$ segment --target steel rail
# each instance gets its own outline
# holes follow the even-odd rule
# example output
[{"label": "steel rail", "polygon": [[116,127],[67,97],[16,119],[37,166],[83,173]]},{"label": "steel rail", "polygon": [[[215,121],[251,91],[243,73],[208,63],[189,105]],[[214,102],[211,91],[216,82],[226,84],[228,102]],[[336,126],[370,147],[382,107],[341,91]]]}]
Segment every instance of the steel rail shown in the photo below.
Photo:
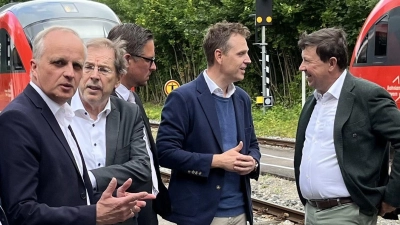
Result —
[{"label": "steel rail", "polygon": [[[252,198],[253,210],[257,211],[257,215],[261,215],[265,214],[270,215],[277,217],[277,220],[288,220],[297,224],[304,224],[304,212],[279,205],[269,202],[254,198]],[[165,183],[169,183],[170,175],[170,174],[164,171],[160,171],[162,178],[163,182]]]},{"label": "steel rail", "polygon": [[[291,148],[294,148],[295,146],[295,142],[293,141],[284,140],[280,139],[276,139],[268,138],[258,137],[257,139],[260,144],[275,146]],[[157,128],[158,130],[159,124],[155,123],[150,123],[150,126],[153,128]]]}]

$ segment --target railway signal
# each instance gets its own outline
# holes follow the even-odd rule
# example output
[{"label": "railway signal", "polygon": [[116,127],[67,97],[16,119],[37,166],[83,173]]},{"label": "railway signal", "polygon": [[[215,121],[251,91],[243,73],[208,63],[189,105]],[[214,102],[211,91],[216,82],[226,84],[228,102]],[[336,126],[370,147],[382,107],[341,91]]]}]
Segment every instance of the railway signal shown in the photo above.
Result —
[{"label": "railway signal", "polygon": [[[256,27],[261,27],[261,42],[253,44],[261,46],[261,56],[262,86],[263,102],[262,100],[263,110],[265,113],[265,107],[269,107],[273,106],[273,98],[270,92],[270,78],[269,73],[270,75],[269,62],[269,56],[266,50],[267,43],[265,41],[266,36],[265,33],[265,29],[267,25],[272,25],[272,0],[256,0],[256,8],[255,23]],[[256,43],[257,41],[257,30],[256,32]]]},{"label": "railway signal", "polygon": [[272,0],[256,0],[256,26],[259,26],[272,25]]}]

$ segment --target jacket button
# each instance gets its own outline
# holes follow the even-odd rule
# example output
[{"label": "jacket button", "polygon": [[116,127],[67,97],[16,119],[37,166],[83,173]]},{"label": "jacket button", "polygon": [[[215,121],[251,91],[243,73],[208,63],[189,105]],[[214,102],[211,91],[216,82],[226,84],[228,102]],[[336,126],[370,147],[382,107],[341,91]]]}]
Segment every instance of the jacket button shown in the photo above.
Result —
[{"label": "jacket button", "polygon": [[221,188],[220,185],[217,185],[216,188],[218,190],[222,189]]},{"label": "jacket button", "polygon": [[84,200],[86,200],[86,193],[82,192],[80,195],[80,197]]},{"label": "jacket button", "polygon": [[356,138],[357,136],[357,134],[355,133],[353,133],[353,138]]}]

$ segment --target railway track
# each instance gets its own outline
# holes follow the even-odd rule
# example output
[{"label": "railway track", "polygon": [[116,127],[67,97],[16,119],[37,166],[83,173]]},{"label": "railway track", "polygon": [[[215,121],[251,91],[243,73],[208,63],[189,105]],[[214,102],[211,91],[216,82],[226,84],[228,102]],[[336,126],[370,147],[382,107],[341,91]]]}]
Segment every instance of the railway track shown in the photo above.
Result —
[{"label": "railway track", "polygon": [[[279,139],[266,138],[258,137],[257,139],[260,144],[275,146],[283,147],[294,148],[295,146],[295,142],[293,141],[291,141]],[[153,128],[157,128],[158,130],[159,124],[155,123],[150,123],[150,126]]]},{"label": "railway track", "polygon": [[[261,200],[260,199],[252,198],[253,210],[259,215],[271,215],[277,218],[277,220],[288,220],[294,223],[299,224],[304,224],[304,212],[279,205]],[[161,173],[162,179],[164,183],[169,183],[170,175],[170,174],[164,171],[160,171]]]}]

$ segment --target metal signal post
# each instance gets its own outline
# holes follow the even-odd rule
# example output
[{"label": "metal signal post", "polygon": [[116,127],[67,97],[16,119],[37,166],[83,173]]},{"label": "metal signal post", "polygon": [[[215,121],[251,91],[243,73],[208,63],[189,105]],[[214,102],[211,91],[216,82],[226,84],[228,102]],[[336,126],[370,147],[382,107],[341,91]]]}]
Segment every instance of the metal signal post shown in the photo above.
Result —
[{"label": "metal signal post", "polygon": [[[255,45],[261,46],[261,50],[262,58],[261,56],[262,86],[262,93],[263,97],[257,99],[262,99],[263,110],[265,113],[265,107],[269,107],[273,106],[273,98],[270,92],[270,78],[269,73],[270,75],[269,63],[269,56],[266,50],[267,43],[265,42],[266,38],[265,31],[267,25],[272,25],[272,0],[256,0],[256,10],[255,21],[256,27],[261,26],[261,43],[255,43]],[[257,100],[257,104],[262,102]]]}]

